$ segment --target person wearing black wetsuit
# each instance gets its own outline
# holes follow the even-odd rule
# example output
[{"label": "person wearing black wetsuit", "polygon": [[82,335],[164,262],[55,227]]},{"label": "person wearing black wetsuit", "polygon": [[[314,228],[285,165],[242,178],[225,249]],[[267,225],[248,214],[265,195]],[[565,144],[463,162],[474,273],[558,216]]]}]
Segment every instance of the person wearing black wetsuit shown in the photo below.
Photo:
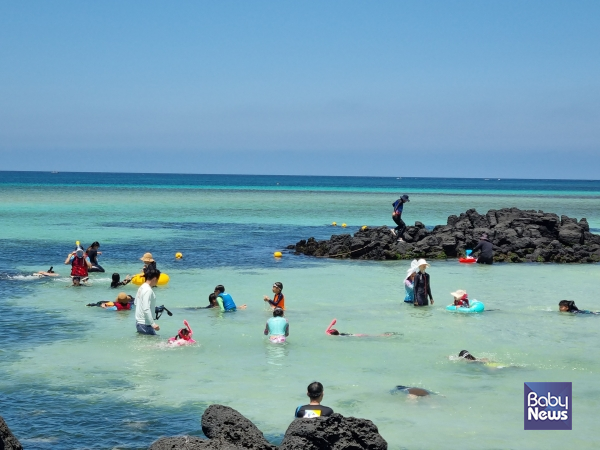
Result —
[{"label": "person wearing black wetsuit", "polygon": [[98,251],[98,249],[100,246],[99,242],[95,241],[90,247],[89,246],[86,252],[90,260],[92,267],[88,269],[88,272],[105,272],[104,268],[99,265],[97,257],[103,253]]},{"label": "person wearing black wetsuit", "polygon": [[406,223],[402,220],[402,216],[403,208],[404,204],[410,201],[408,195],[404,194],[397,200],[392,204],[394,209],[392,216],[393,221],[395,222],[397,226],[391,233],[398,237],[398,241],[403,241],[403,235],[406,229]]},{"label": "person wearing black wetsuit", "polygon": [[493,248],[493,244],[489,240],[487,234],[483,234],[480,239],[479,243],[476,246],[472,251],[473,254],[476,251],[480,250],[480,254],[477,260],[477,264],[493,264],[493,255],[494,257]]},{"label": "person wearing black wetsuit", "polygon": [[425,259],[421,259],[417,262],[419,269],[416,273],[413,283],[414,295],[414,306],[428,306],[429,304],[428,297],[433,305],[434,302],[431,291],[430,282],[430,276],[425,270],[430,266]]},{"label": "person wearing black wetsuit", "polygon": [[307,389],[307,395],[310,399],[310,403],[307,405],[300,406],[295,410],[295,418],[307,418],[326,417],[332,415],[334,411],[330,408],[322,405],[319,403],[323,400],[324,390],[323,385],[319,382],[312,382]]}]

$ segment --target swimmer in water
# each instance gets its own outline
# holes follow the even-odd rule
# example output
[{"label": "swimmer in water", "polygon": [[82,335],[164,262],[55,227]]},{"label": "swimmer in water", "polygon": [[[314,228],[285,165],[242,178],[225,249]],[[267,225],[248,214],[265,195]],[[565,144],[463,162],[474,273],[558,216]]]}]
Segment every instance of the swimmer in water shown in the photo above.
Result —
[{"label": "swimmer in water", "polygon": [[599,312],[595,312],[587,310],[581,310],[577,308],[574,301],[568,300],[561,300],[559,303],[559,311],[562,312],[567,312],[577,314],[591,314],[596,315],[600,314]]},{"label": "swimmer in water", "polygon": [[270,299],[268,296],[264,296],[264,301],[267,302],[274,309],[278,307],[285,310],[285,298],[282,292],[283,286],[282,282],[275,282],[272,287],[272,291],[274,294],[273,299]]},{"label": "swimmer in water", "polygon": [[405,393],[411,398],[415,399],[419,397],[423,397],[428,396],[432,393],[424,389],[415,387],[410,387],[399,385],[391,392],[393,393],[397,392],[401,392]]},{"label": "swimmer in water", "polygon": [[116,288],[120,286],[124,286],[130,283],[132,276],[128,274],[122,282],[120,279],[120,274],[118,273],[113,273],[112,275],[111,288]]},{"label": "swimmer in water", "polygon": [[394,335],[394,333],[384,333],[380,335],[355,334],[343,333],[340,332],[336,329],[332,327],[337,323],[337,319],[333,319],[333,320],[328,327],[325,332],[329,335],[336,336],[343,336],[366,337],[386,337]]},{"label": "swimmer in water", "polygon": [[66,286],[70,287],[90,286],[91,285],[86,282],[90,279],[88,277],[82,278],[77,276],[73,276],[72,279],[72,285]]},{"label": "swimmer in water", "polygon": [[238,309],[246,309],[247,305],[245,304],[237,307],[231,295],[225,292],[225,287],[222,285],[217,285],[214,290],[214,294],[219,307],[222,312],[232,312]]},{"label": "swimmer in water", "polygon": [[95,306],[103,308],[103,309],[120,311],[125,310],[131,310],[133,306],[135,300],[132,296],[125,293],[121,292],[114,301],[110,302],[104,301],[99,301],[101,302],[87,304],[88,307]]},{"label": "swimmer in water", "polygon": [[467,292],[464,290],[458,290],[456,291],[451,293],[454,299],[454,306],[458,308],[461,307],[465,308],[469,308],[470,306]]},{"label": "swimmer in water", "polygon": [[468,361],[473,362],[480,362],[487,363],[491,362],[488,359],[484,358],[476,358],[472,355],[471,355],[469,351],[465,350],[461,350],[458,356]]},{"label": "swimmer in water", "polygon": [[289,335],[289,324],[288,320],[284,318],[284,312],[282,308],[276,307],[273,312],[273,316],[267,321],[266,326],[264,330],[264,335],[269,335],[269,340],[273,343],[283,343]]},{"label": "swimmer in water", "polygon": [[181,328],[178,332],[176,336],[169,338],[168,343],[171,344],[179,345],[192,344],[196,342],[192,337],[193,336],[193,332],[186,319],[183,322],[186,328]]},{"label": "swimmer in water", "polygon": [[57,277],[60,275],[53,271],[53,266],[52,266],[46,271],[40,271],[36,273],[33,274],[33,275],[41,278],[44,277]]}]

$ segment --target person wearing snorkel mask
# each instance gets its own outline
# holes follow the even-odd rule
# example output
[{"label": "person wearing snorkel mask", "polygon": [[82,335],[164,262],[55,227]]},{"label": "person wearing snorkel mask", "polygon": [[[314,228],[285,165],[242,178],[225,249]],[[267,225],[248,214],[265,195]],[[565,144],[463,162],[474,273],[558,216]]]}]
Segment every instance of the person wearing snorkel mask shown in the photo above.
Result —
[{"label": "person wearing snorkel mask", "polygon": [[599,315],[600,313],[587,310],[581,310],[576,306],[574,301],[568,300],[561,300],[559,303],[559,311],[562,312],[567,312],[577,314],[588,314]]},{"label": "person wearing snorkel mask", "polygon": [[71,277],[76,278],[84,279],[88,277],[88,269],[92,267],[89,257],[85,253],[82,247],[78,245],[76,250],[68,255],[65,261],[65,265],[71,264],[72,268],[71,273]]}]

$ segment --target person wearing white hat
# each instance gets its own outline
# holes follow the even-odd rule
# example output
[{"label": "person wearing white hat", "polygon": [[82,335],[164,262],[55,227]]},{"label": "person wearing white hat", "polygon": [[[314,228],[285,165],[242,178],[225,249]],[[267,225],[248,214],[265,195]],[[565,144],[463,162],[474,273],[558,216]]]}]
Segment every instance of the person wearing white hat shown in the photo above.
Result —
[{"label": "person wearing white hat", "polygon": [[414,280],[416,273],[418,269],[417,261],[416,259],[412,261],[411,266],[407,271],[407,274],[404,281],[405,295],[404,302],[409,303],[414,303]]},{"label": "person wearing white hat", "polygon": [[418,271],[415,276],[414,281],[414,306],[426,306],[429,304],[428,299],[431,301],[431,305],[435,304],[432,296],[430,284],[430,275],[425,271],[431,265],[427,263],[425,259],[420,259],[417,261]]},{"label": "person wearing white hat", "polygon": [[465,290],[460,290],[460,289],[456,291],[451,293],[454,299],[454,306],[459,307],[469,308],[470,307],[469,303],[468,294]]}]

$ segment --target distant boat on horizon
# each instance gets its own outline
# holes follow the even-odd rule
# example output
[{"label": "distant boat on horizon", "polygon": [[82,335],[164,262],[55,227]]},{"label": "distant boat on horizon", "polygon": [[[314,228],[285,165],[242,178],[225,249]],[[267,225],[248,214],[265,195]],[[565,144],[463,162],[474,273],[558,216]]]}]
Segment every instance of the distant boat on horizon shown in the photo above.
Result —
[{"label": "distant boat on horizon", "polygon": [[60,172],[56,171],[53,171],[50,173],[54,174],[58,174]]}]

